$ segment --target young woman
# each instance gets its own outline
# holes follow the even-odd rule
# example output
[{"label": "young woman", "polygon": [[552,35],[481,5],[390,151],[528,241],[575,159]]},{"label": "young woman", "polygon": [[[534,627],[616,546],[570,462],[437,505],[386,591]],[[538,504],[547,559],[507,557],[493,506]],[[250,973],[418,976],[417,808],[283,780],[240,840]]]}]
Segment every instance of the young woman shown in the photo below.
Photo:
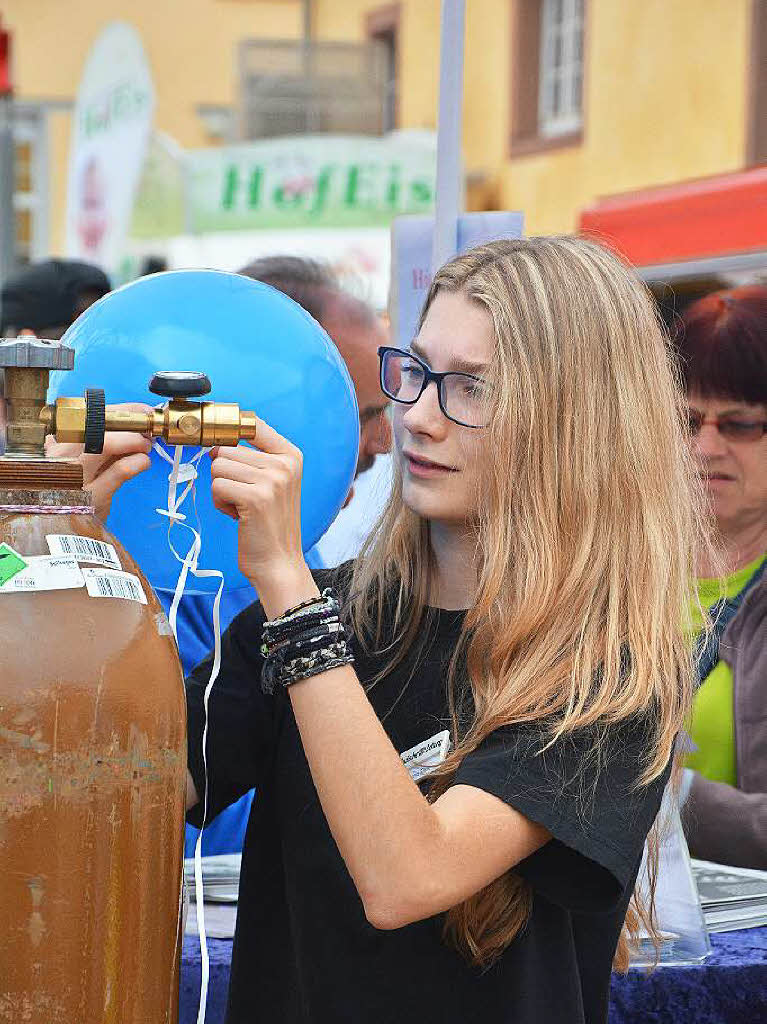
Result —
[{"label": "young woman", "polygon": [[[312,576],[301,555],[299,520],[301,455],[264,423],[255,446],[213,452],[213,493],[218,508],[239,520],[240,565],[262,600],[236,618],[225,637],[221,673],[210,696],[207,752],[207,818],[254,785],[257,790],[244,850],[228,1022],[506,1022],[516,1024],[605,1021],[612,960],[627,963],[620,937],[644,847],[668,779],[674,742],[690,705],[691,659],[682,621],[689,602],[697,501],[683,433],[680,396],[651,301],[641,284],[608,253],[585,240],[545,238],[491,243],[458,257],[437,273],[409,350],[381,349],[382,385],[393,403],[397,474],[392,500],[357,564]],[[207,661],[188,680],[190,820],[200,822],[205,781],[201,746]]]}]

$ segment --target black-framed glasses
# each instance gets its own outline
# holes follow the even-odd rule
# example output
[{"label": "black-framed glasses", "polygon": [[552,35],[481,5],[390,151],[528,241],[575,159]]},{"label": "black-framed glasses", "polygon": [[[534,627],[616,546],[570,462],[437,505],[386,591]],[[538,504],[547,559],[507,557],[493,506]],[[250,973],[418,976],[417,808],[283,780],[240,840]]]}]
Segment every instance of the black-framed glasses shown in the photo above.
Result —
[{"label": "black-framed glasses", "polygon": [[704,425],[714,425],[721,437],[728,441],[736,443],[753,443],[759,441],[767,432],[767,421],[754,418],[741,414],[737,415],[732,413],[714,417],[705,417],[703,413],[696,409],[690,408],[687,415],[687,430],[689,436],[694,437],[698,435]]},{"label": "black-framed glasses", "polygon": [[440,409],[446,418],[460,425],[476,429],[487,426],[489,419],[487,384],[483,379],[474,375],[458,371],[436,372],[414,353],[391,347],[380,347],[378,351],[380,362],[380,382],[382,391],[395,402],[411,405],[415,404],[431,381],[436,383]]}]

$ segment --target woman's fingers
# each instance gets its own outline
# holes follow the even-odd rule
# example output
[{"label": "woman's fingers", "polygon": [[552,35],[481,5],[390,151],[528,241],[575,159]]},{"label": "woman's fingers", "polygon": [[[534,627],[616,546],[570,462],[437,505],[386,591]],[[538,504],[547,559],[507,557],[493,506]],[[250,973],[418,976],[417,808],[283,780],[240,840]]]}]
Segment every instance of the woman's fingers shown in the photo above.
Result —
[{"label": "woman's fingers", "polygon": [[302,460],[302,451],[263,420],[256,418],[257,424],[255,440],[242,443],[236,447],[226,448],[219,446],[211,450],[211,457],[215,458],[220,450],[241,454],[249,450],[258,450],[268,454],[286,456]]},{"label": "woman's fingers", "polygon": [[114,495],[121,485],[148,469],[150,465],[150,460],[148,454],[139,452],[115,459],[85,486],[91,491],[96,513],[102,520],[106,519],[109,513]]},{"label": "woman's fingers", "polygon": [[107,432],[104,440],[103,457],[117,458],[123,455],[141,452],[149,456],[152,448],[152,441],[140,434],[131,432]]},{"label": "woman's fingers", "polygon": [[153,443],[141,434],[129,432],[106,432],[102,453],[92,455],[84,455],[84,448],[83,444],[57,442],[50,434],[45,440],[46,456],[53,458],[80,458],[84,466],[91,470],[91,476],[95,476],[100,468],[105,468],[108,463],[123,456],[138,453],[149,455]]},{"label": "woman's fingers", "polygon": [[212,461],[211,470],[211,475],[213,479],[225,478],[246,483],[255,483],[259,476],[271,468],[266,456],[253,452],[260,457],[260,462],[255,459],[244,462],[231,459],[224,455],[220,455]]},{"label": "woman's fingers", "polygon": [[267,453],[242,445],[236,448],[221,448],[211,451],[212,466],[211,471],[213,479],[226,477],[246,483],[256,483],[265,476],[287,485],[294,480],[300,480],[302,471],[300,452],[298,459],[293,453],[285,454]]},{"label": "woman's fingers", "polygon": [[148,468],[148,460],[152,445],[150,441],[139,434],[131,433],[115,433],[109,432],[105,437],[104,447],[102,453],[94,455],[82,455],[80,460],[83,466],[84,478],[87,485],[96,480],[109,469],[124,459],[140,455],[147,460],[145,468]]},{"label": "woman's fingers", "polygon": [[301,456],[300,450],[267,423],[257,417],[256,432],[256,437],[253,443],[261,451],[273,454]]},{"label": "woman's fingers", "polygon": [[214,506],[220,511],[235,520],[239,519],[242,511],[250,506],[252,502],[252,485],[224,478],[219,478],[212,481],[211,494]]}]

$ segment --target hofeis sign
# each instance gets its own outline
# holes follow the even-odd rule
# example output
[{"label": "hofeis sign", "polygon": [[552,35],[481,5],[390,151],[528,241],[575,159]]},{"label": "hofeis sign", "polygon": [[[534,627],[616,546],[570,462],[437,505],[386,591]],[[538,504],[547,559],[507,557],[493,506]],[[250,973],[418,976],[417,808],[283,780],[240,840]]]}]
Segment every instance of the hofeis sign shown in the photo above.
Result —
[{"label": "hofeis sign", "polygon": [[258,141],[216,150],[188,151],[185,157],[187,179],[189,227],[194,231],[260,228],[388,226],[395,214],[427,212],[434,207],[435,143],[431,133],[381,137],[305,136]]},{"label": "hofeis sign", "polygon": [[87,59],[78,93],[73,121],[67,196],[67,255],[101,265],[106,271],[115,271],[122,253],[150,134],[154,104],[154,91],[150,71],[139,36],[129,24],[115,22],[108,25],[95,41]]}]

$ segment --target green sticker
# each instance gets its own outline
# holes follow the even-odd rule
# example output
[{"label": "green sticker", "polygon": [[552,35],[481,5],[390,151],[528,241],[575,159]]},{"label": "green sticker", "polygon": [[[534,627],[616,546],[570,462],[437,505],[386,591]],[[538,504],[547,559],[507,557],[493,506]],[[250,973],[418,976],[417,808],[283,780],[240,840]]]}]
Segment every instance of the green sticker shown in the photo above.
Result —
[{"label": "green sticker", "polygon": [[0,587],[27,567],[28,563],[15,551],[8,545],[4,543],[0,545]]}]

